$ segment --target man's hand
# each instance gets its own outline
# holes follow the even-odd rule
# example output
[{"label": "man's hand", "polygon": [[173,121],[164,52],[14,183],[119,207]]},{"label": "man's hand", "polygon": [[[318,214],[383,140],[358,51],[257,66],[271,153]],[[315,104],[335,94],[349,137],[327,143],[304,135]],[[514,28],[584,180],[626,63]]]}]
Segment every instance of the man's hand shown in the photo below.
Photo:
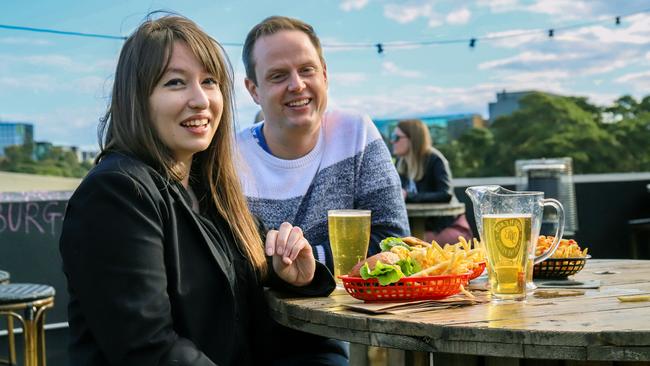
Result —
[{"label": "man's hand", "polygon": [[281,279],[295,286],[303,286],[311,283],[315,270],[315,259],[310,245],[303,235],[302,231],[299,227],[295,227],[285,221],[278,230],[270,230],[266,236],[265,250],[266,256],[273,256],[273,269]]}]

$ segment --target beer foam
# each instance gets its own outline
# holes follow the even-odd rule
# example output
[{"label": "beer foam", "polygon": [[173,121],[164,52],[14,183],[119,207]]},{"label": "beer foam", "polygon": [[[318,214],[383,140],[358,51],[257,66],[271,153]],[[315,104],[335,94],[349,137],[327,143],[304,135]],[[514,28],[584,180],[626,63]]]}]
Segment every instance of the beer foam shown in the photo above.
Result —
[{"label": "beer foam", "polygon": [[331,210],[329,211],[328,212],[328,216],[331,217],[364,217],[372,215],[370,210]]},{"label": "beer foam", "polygon": [[532,218],[532,214],[528,213],[529,214],[523,213],[505,213],[503,214],[485,214],[481,216],[484,218]]}]

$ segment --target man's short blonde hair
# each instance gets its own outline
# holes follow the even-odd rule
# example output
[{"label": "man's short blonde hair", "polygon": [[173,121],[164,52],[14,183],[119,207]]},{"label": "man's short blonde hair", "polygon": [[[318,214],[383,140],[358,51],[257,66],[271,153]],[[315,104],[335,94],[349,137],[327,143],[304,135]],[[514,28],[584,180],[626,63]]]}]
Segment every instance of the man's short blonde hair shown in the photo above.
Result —
[{"label": "man's short blonde hair", "polygon": [[281,31],[301,31],[307,35],[317,52],[323,66],[325,63],[321,45],[319,39],[312,26],[298,19],[282,16],[271,16],[254,26],[247,35],[243,48],[242,57],[246,72],[246,77],[256,85],[258,84],[255,72],[255,61],[253,55],[253,51],[256,41],[262,37],[272,35]]}]

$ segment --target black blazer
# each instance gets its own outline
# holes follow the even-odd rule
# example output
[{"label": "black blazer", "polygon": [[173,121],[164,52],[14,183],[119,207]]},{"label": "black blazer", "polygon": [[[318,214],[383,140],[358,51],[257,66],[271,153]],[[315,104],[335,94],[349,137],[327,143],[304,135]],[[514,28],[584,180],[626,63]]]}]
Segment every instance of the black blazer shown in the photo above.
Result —
[{"label": "black blazer", "polygon": [[[213,222],[216,230],[206,230],[205,218],[199,216],[191,209],[187,193],[181,185],[167,180],[143,162],[114,152],[105,158],[86,177],[71,198],[67,206],[60,246],[69,291],[70,359],[73,366],[96,365],[197,365],[256,364],[268,355],[261,337],[268,337],[268,320],[262,285],[243,255],[237,250],[231,233],[226,222]],[[308,295],[327,295],[336,287],[328,270],[317,262],[317,272],[311,286],[295,288],[279,280],[273,273],[269,274],[270,285],[283,287]]]},{"label": "black blazer", "polygon": [[[423,177],[419,180],[415,182],[417,189],[417,193],[409,193],[406,198],[406,202],[421,203],[419,202],[440,203],[446,203],[451,201],[454,196],[451,171],[449,167],[449,163],[441,152],[434,148],[431,154],[426,157],[425,167]],[[408,177],[400,174],[402,188],[406,189],[408,182]]]}]

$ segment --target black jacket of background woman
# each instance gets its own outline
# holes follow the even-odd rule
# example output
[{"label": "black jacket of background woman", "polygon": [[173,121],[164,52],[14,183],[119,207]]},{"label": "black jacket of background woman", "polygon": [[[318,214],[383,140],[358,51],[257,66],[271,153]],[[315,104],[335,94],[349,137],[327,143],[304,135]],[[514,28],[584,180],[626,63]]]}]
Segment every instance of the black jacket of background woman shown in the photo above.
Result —
[{"label": "black jacket of background woman", "polygon": [[[426,158],[423,178],[414,182],[418,192],[407,193],[406,203],[448,203],[455,197],[453,192],[452,177],[448,162],[441,152],[434,148],[431,153]],[[426,221],[426,229],[437,232],[452,224],[455,218],[453,217],[440,217]],[[402,188],[407,189],[409,182],[408,177],[400,174]]]},{"label": "black jacket of background woman", "polygon": [[[192,210],[189,195],[181,185],[163,178],[155,169],[138,160],[116,152],[104,158],[87,176],[69,201],[60,242],[60,249],[69,289],[70,361],[74,366],[133,365],[173,365],[177,366],[252,365],[268,362],[268,347],[273,345],[274,338],[269,334],[270,324],[261,281],[236,244],[228,224],[217,214],[209,211],[205,216]],[[317,262],[316,274],[310,286],[295,288],[277,278],[271,268],[267,285],[293,290],[304,295],[328,295],[336,286],[327,268]],[[193,187],[199,198],[204,197],[200,187]]]}]

